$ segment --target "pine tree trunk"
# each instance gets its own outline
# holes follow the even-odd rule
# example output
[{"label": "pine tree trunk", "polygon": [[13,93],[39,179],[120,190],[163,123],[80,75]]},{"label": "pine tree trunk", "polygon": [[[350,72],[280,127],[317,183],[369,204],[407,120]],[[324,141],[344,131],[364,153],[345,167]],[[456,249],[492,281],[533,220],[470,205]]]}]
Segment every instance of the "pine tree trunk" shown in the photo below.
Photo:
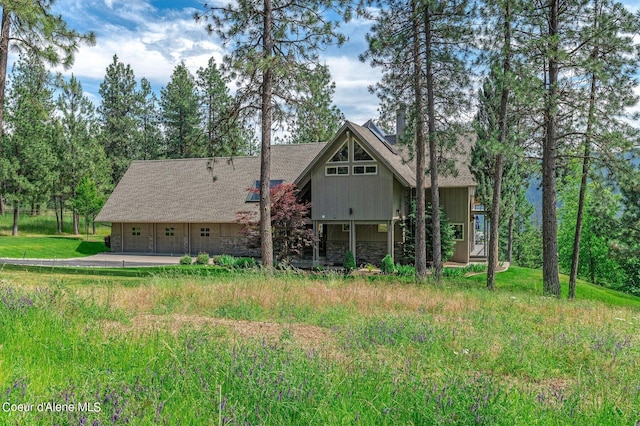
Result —
[{"label": "pine tree trunk", "polygon": [[[416,138],[416,211],[415,244],[415,262],[416,280],[419,282],[424,280],[427,275],[426,234],[425,209],[426,208],[425,177],[426,162],[423,117],[424,113],[423,109],[422,76],[422,60],[420,51],[421,43],[417,9],[418,6],[416,0],[412,1],[413,17],[412,23],[413,27],[413,49],[414,71]],[[397,134],[397,139],[401,136]]]},{"label": "pine tree trunk", "polygon": [[18,236],[18,231],[19,231],[18,227],[19,215],[19,207],[20,205],[19,201],[14,201],[13,219],[12,236]]},{"label": "pine tree trunk", "polygon": [[[260,225],[262,266],[270,271],[273,267],[273,244],[271,226],[270,181],[270,159],[272,115],[272,103],[273,77],[272,64],[267,64],[263,72],[262,91],[262,101],[261,110],[262,114],[261,133],[262,140],[261,151],[260,216]],[[273,12],[271,0],[264,0],[263,54],[265,61],[270,61],[273,54],[272,16]]]},{"label": "pine tree trunk", "polygon": [[73,222],[73,234],[75,235],[79,235],[79,216],[78,212],[74,209],[72,212]]},{"label": "pine tree trunk", "polygon": [[[577,275],[579,264],[580,246],[585,202],[587,187],[587,181],[590,163],[591,147],[591,135],[595,117],[595,106],[597,87],[597,77],[595,73],[592,73],[589,100],[589,106],[586,132],[584,144],[582,171],[578,202],[578,208],[571,260],[571,267],[569,281],[568,298],[573,300],[576,296],[576,287]],[[594,6],[594,30],[597,30],[598,24],[598,1],[596,0]],[[599,54],[599,48],[597,44],[591,56],[594,60]]]},{"label": "pine tree trunk", "polygon": [[[8,61],[9,41],[10,37],[11,19],[11,12],[4,6],[2,13],[0,35],[0,140],[2,140],[4,123],[3,121],[4,115],[5,96],[6,88],[6,80]],[[2,148],[0,144],[0,153],[2,152]]]},{"label": "pine tree trunk", "polygon": [[494,175],[494,182],[490,222],[490,231],[487,276],[487,288],[490,290],[495,290],[495,275],[498,265],[499,243],[499,234],[501,191],[504,165],[504,155],[502,151],[507,138],[507,121],[509,94],[509,84],[508,80],[511,67],[511,39],[510,4],[507,0],[505,4],[504,36],[503,55],[504,55],[501,86],[502,84],[500,111],[498,119],[499,132],[498,147],[499,151],[496,160]]},{"label": "pine tree trunk", "polygon": [[55,214],[56,218],[56,227],[57,231],[60,235],[61,232],[61,229],[59,212],[57,207],[58,203],[58,197],[54,197],[53,204]]},{"label": "pine tree trunk", "polygon": [[[10,22],[11,14],[6,7],[3,7],[0,32],[0,142],[2,141],[4,124],[3,120],[4,114],[7,69],[8,63],[8,56],[10,32]],[[0,194],[0,215],[4,216],[5,212],[4,204],[2,194]],[[2,143],[0,143],[0,157],[2,153]]]},{"label": "pine tree trunk", "polygon": [[60,201],[60,206],[59,204],[60,212],[60,233],[64,233],[64,201],[61,196]]},{"label": "pine tree trunk", "polygon": [[558,96],[558,76],[559,70],[558,51],[558,18],[559,0],[552,0],[550,5],[549,18],[549,43],[547,52],[549,61],[547,98],[545,111],[546,133],[543,143],[542,168],[542,218],[543,258],[543,293],[559,297],[561,292],[559,277],[557,233],[556,190],[556,172]]},{"label": "pine tree trunk", "polygon": [[433,276],[435,281],[439,283],[442,277],[441,231],[439,194],[438,171],[438,149],[436,135],[435,96],[432,49],[433,43],[431,25],[432,16],[428,4],[425,7],[425,51],[426,73],[427,99],[427,119],[429,150],[429,160],[431,201],[432,239]]},{"label": "pine tree trunk", "polygon": [[512,263],[513,248],[514,226],[514,214],[512,213],[509,219],[508,228],[508,239],[507,258],[507,262]]}]

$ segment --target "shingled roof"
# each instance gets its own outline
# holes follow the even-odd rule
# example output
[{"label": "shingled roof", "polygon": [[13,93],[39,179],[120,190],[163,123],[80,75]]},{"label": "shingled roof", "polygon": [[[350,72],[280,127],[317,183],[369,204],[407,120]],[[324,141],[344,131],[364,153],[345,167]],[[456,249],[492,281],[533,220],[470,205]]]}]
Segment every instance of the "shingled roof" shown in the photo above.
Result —
[{"label": "shingled roof", "polygon": [[[260,157],[247,157],[142,161],[133,162],[95,220],[101,222],[147,223],[236,223],[236,212],[250,210],[258,211],[257,203],[246,202],[249,188],[260,178]],[[308,143],[310,144],[272,145],[271,180],[279,179],[292,183],[327,143]]]}]

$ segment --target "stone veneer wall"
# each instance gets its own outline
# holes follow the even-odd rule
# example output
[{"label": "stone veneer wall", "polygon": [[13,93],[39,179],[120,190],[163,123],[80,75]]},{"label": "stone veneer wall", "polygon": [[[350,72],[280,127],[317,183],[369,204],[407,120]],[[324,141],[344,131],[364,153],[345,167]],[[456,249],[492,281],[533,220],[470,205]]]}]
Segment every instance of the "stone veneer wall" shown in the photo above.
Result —
[{"label": "stone veneer wall", "polygon": [[346,252],[349,250],[349,243],[346,241],[327,241],[326,246],[326,263],[330,265],[342,266],[344,262]]},{"label": "stone veneer wall", "polygon": [[382,260],[388,253],[386,241],[382,242],[356,242],[356,258],[357,267],[366,264],[374,264],[372,265],[380,266]]},{"label": "stone veneer wall", "polygon": [[[387,242],[356,242],[356,262],[357,266],[368,264],[380,265],[383,257],[387,255]],[[328,241],[327,243],[326,260],[327,264],[341,266],[344,261],[346,252],[349,250],[349,244],[345,241]]]},{"label": "stone veneer wall", "polygon": [[260,249],[258,248],[254,249],[247,247],[247,242],[245,237],[221,237],[220,242],[221,254],[226,254],[238,257],[260,257]]}]

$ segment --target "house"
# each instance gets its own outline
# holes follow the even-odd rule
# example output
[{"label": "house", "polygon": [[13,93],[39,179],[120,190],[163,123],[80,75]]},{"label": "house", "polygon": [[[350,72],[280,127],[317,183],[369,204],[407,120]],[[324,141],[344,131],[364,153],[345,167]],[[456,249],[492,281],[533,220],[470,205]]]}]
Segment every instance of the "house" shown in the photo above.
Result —
[{"label": "house", "polygon": [[[370,121],[361,126],[347,121],[330,142],[292,145],[272,145],[271,184],[294,182],[300,190],[300,197],[312,203],[310,223],[318,237],[312,256],[315,263],[342,264],[346,251],[351,249],[358,264],[379,263],[386,254],[401,258],[403,237],[401,224],[407,215],[409,202],[415,195],[415,162],[409,161],[406,152],[395,144],[395,137],[386,136]],[[236,212],[252,210],[258,211],[258,199],[249,189],[259,184],[260,157],[137,161],[133,162],[96,218],[100,222],[112,222],[111,250],[115,252],[160,253],[176,254],[205,252],[241,256],[259,256],[259,252],[247,247],[236,218]],[[472,208],[475,183],[466,163],[468,155],[457,158],[457,176],[440,177],[440,202],[455,230],[456,240],[452,262],[469,263],[474,244],[475,228]],[[472,141],[469,137],[461,137],[460,143],[467,153]]]}]

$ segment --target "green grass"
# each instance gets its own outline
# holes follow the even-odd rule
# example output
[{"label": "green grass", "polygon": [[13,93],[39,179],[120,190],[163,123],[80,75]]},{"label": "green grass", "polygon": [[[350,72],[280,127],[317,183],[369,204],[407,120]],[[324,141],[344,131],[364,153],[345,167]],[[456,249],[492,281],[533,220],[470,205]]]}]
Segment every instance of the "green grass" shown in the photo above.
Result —
[{"label": "green grass", "polygon": [[[524,293],[542,295],[542,270],[524,268],[511,266],[507,271],[500,273],[496,275],[496,284],[497,288],[518,293]],[[578,280],[576,300],[587,300],[600,301],[612,306],[619,306],[636,308],[640,307],[640,298],[632,295],[627,294],[600,286],[592,284],[582,280]],[[564,275],[560,275],[562,297],[566,299],[568,290],[568,276]],[[479,283],[480,285],[486,283],[486,274],[480,274],[468,278],[471,280]]]},{"label": "green grass", "polygon": [[30,236],[22,237],[0,236],[0,257],[5,258],[51,259],[57,259],[83,257],[107,251],[108,250],[103,241],[88,241],[80,237],[40,237]]},{"label": "green grass", "polygon": [[[0,402],[34,404],[34,412],[0,412],[0,424],[180,424],[199,425],[222,424],[484,424],[488,425],[635,424],[640,418],[640,377],[637,369],[640,350],[638,299],[622,297],[579,283],[576,303],[541,296],[539,272],[513,267],[509,273],[498,274],[498,291],[486,292],[481,277],[447,280],[441,285],[416,285],[389,277],[371,279],[333,274],[314,276],[287,274],[264,275],[254,272],[208,274],[156,268],[153,274],[135,277],[103,276],[0,270]],[[37,403],[44,402],[87,404],[101,411],[38,412]]]},{"label": "green grass", "polygon": [[[18,223],[19,227],[19,234],[23,236],[29,236],[58,235],[55,212],[49,210],[45,210],[38,215],[32,216],[26,212],[21,212]],[[0,215],[0,235],[11,235],[13,223],[13,215],[12,211],[9,207],[4,215]],[[73,226],[70,212],[65,211],[64,222],[64,229],[65,235],[71,235]],[[110,233],[110,227],[97,224],[97,236],[101,238]],[[80,224],[80,233],[84,234],[84,221],[81,217]]]},{"label": "green grass", "polygon": [[[9,210],[4,216],[0,216],[0,258],[57,259],[83,257],[107,251],[109,250],[104,244],[104,236],[110,233],[110,227],[98,226],[96,235],[89,235],[88,240],[86,235],[71,235],[72,227],[70,213],[65,216],[65,234],[58,234],[55,214],[48,210],[37,216],[21,213],[19,220],[19,235],[15,237],[11,236],[13,221],[13,214]],[[84,222],[80,220],[80,229],[84,231]]]}]

